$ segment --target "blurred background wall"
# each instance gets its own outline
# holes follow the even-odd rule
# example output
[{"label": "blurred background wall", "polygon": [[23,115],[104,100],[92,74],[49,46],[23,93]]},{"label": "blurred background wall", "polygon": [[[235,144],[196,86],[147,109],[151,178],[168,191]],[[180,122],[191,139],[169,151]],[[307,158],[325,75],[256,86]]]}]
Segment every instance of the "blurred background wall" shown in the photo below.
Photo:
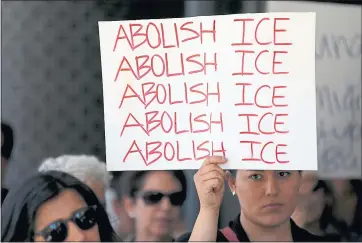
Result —
[{"label": "blurred background wall", "polygon": [[91,1],[72,2],[68,1],[2,1],[2,120],[7,121],[12,125],[15,132],[15,145],[7,179],[10,187],[21,182],[24,178],[32,174],[42,159],[49,156],[57,156],[64,153],[92,153],[105,160],[102,96],[102,89],[99,52],[97,19],[104,19],[104,14],[99,7]]},{"label": "blurred background wall", "polygon": [[[114,0],[100,1],[1,1],[1,53],[2,57],[1,84],[1,120],[11,124],[15,131],[15,145],[6,183],[10,188],[34,173],[41,160],[50,156],[58,156],[65,153],[80,154],[93,154],[105,161],[105,154],[102,86],[98,28],[97,21],[150,18],[161,18],[248,12],[260,12],[263,8],[263,1],[240,1],[232,0],[194,1],[168,0],[164,1],[124,0]],[[193,171],[186,171],[190,184],[189,197],[184,209],[189,229],[191,229],[198,212],[198,200],[193,184]],[[219,224],[224,225],[234,216],[238,206],[236,200],[228,191],[225,197]]]}]

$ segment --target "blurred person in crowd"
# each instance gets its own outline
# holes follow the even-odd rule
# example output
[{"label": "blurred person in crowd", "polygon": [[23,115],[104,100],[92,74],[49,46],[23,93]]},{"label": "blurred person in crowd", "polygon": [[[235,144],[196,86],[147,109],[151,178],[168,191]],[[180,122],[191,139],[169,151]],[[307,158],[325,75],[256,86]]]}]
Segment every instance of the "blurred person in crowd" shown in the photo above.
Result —
[{"label": "blurred person in crowd", "polygon": [[8,192],[8,190],[4,185],[8,167],[9,162],[13,148],[14,140],[14,136],[12,128],[8,125],[4,123],[1,123],[1,182],[2,186],[1,193],[1,202],[2,204]]},{"label": "blurred person in crowd", "polygon": [[107,188],[106,191],[105,195],[106,205],[106,210],[108,214],[112,226],[117,232],[119,218],[117,214],[114,209],[114,202],[117,198],[117,196],[115,192],[112,188]]},{"label": "blurred person in crowd", "polygon": [[299,192],[299,196],[300,198],[298,202],[295,210],[293,213],[292,218],[297,225],[311,233],[316,235],[323,236],[329,241],[340,241],[341,237],[337,234],[330,233],[326,232],[325,224],[328,219],[331,212],[331,199],[329,195],[330,190],[325,185],[324,181],[318,180],[317,174],[313,172],[302,172],[302,181]]},{"label": "blurred person in crowd", "polygon": [[361,227],[362,213],[361,207],[362,205],[361,198],[362,189],[360,180],[326,180],[328,181],[319,180],[317,184],[310,193],[305,193],[292,217],[299,226],[315,234],[323,235],[329,239],[329,241],[357,241],[362,239],[362,231]]},{"label": "blurred person in crowd", "polygon": [[326,180],[325,183],[329,193],[329,197],[332,198],[331,206],[329,207],[328,214],[321,218],[321,223],[324,230],[328,233],[336,233],[341,235],[343,241],[362,241],[362,184],[361,180],[356,180],[340,179],[338,180]]},{"label": "blurred person in crowd", "polygon": [[[112,189],[115,193],[115,196],[113,200],[113,210],[117,216],[118,220],[115,226],[117,230],[118,235],[123,239],[127,239],[133,235],[134,233],[133,229],[134,223],[132,218],[130,218],[125,209],[124,200],[125,199],[123,190],[124,191],[125,189],[121,187],[128,182],[124,181],[127,180],[127,176],[124,175],[131,172],[113,172],[113,176],[111,184]],[[184,221],[179,218],[179,220],[175,220],[173,227],[173,232],[172,234],[173,238],[177,238],[182,234],[186,232],[186,227]]]},{"label": "blurred person in crowd", "polygon": [[136,171],[126,173],[123,188],[124,205],[127,213],[134,221],[134,235],[128,238],[127,241],[173,241],[174,226],[178,223],[180,216],[182,206],[186,199],[187,188],[186,177],[182,171]]},{"label": "blurred person in crowd", "polygon": [[[237,170],[235,176],[228,171],[225,171],[219,166],[228,162],[225,158],[217,156],[207,158],[194,177],[195,184],[199,198],[200,204],[200,211],[194,226],[193,231],[180,237],[177,241],[215,241],[219,242],[260,241],[327,241],[324,237],[314,235],[296,225],[291,217],[297,205],[299,198],[299,191],[302,179],[300,171],[262,170]],[[237,196],[240,206],[240,211],[234,220],[230,222],[228,226],[218,231],[218,223],[220,208],[224,194],[225,186],[225,179],[227,180],[232,194]]]},{"label": "blurred person in crowd", "polygon": [[116,224],[115,227],[119,237],[122,239],[126,239],[133,233],[133,229],[134,223],[127,213],[125,209],[124,200],[124,193],[122,188],[124,177],[125,172],[119,173],[121,172],[113,172],[113,176],[111,184],[111,186],[115,194],[115,196],[113,199],[112,204],[113,210],[115,213],[118,219]]},{"label": "blurred person in crowd", "polygon": [[78,241],[103,241],[107,242],[118,241],[118,239],[110,224],[106,211],[96,195],[88,186],[69,174],[58,171],[50,171],[39,173],[23,182],[16,188],[10,191],[2,206],[3,211],[1,228],[2,234],[1,240],[7,242],[22,242],[45,241],[49,242]]},{"label": "blurred person in crowd", "polygon": [[99,198],[103,205],[105,205],[105,193],[106,189],[110,186],[110,182],[112,177],[110,173],[107,171],[105,163],[100,161],[94,156],[82,155],[65,155],[55,158],[49,158],[43,161],[38,170],[41,172],[56,170],[57,171],[62,171],[70,174],[77,178],[90,187],[96,194]]}]

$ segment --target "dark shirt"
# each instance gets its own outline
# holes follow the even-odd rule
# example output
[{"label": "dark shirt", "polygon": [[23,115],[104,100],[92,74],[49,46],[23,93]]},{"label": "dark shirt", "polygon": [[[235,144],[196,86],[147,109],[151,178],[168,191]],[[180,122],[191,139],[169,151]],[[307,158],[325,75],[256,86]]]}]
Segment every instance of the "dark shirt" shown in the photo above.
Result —
[{"label": "dark shirt", "polygon": [[[307,231],[299,227],[291,220],[291,225],[292,237],[294,242],[322,242],[339,241],[339,238],[333,239],[335,238],[328,237],[318,236],[311,234]],[[250,242],[250,241],[240,222],[240,213],[234,220],[229,223],[229,226],[233,231],[236,235],[240,242]],[[191,233],[186,233],[178,238],[176,241],[179,242],[188,242],[191,235]],[[222,234],[220,230],[217,233],[217,237],[216,242],[228,242],[228,241],[224,235]]]},{"label": "dark shirt", "polygon": [[4,188],[2,188],[1,191],[1,204],[2,204],[5,198],[8,193],[8,189]]}]

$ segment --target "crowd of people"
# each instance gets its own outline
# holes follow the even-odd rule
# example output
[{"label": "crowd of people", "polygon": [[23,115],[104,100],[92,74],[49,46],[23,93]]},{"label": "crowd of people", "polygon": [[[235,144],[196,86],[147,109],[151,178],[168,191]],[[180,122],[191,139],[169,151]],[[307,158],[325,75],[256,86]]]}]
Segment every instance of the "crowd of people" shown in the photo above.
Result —
[{"label": "crowd of people", "polygon": [[[313,172],[297,171],[260,171],[248,170],[226,171],[221,168],[221,164],[227,163],[227,159],[222,157],[208,157],[195,175],[193,182],[187,181],[183,171],[132,171],[113,173],[107,172],[105,163],[90,155],[62,155],[55,158],[47,158],[40,165],[36,174],[15,187],[8,189],[2,187],[2,210],[1,240],[5,242],[22,241],[104,241],[108,242],[131,241],[215,241],[219,242],[260,241],[362,241],[362,195],[361,180],[321,180]],[[187,197],[187,188],[195,186],[200,201],[200,210],[192,231],[188,233],[182,215],[182,207]],[[230,190],[239,202],[240,210],[235,211],[235,217],[226,227],[218,228],[222,202],[225,190]],[[2,160],[2,186],[14,143],[13,133],[10,126],[2,124],[1,150]]]}]

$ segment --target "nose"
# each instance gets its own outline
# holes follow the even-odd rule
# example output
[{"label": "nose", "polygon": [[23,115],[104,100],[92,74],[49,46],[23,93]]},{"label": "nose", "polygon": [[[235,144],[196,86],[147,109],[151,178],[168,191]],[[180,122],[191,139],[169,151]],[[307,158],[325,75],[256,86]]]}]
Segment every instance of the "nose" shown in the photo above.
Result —
[{"label": "nose", "polygon": [[160,205],[161,209],[165,211],[166,211],[170,210],[172,206],[169,198],[167,197],[165,197],[161,200]]},{"label": "nose", "polygon": [[86,241],[86,232],[82,230],[72,222],[68,222],[68,232],[67,241],[74,242],[82,242]]},{"label": "nose", "polygon": [[270,176],[266,182],[266,187],[265,191],[266,195],[270,196],[274,196],[278,195],[280,189],[279,186],[277,179],[272,176],[271,177]]}]

